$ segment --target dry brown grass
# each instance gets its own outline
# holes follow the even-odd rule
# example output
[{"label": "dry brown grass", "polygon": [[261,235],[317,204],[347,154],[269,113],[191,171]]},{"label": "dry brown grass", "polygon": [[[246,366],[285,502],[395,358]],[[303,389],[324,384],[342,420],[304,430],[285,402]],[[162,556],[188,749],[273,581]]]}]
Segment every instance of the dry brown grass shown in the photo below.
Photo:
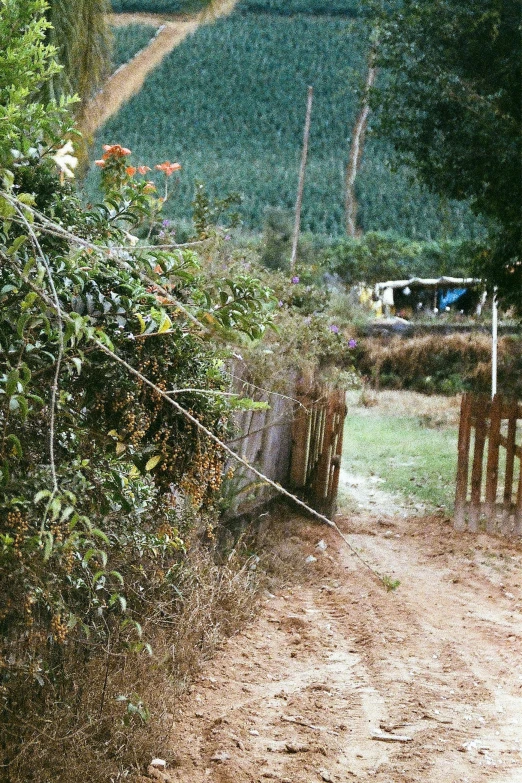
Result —
[{"label": "dry brown grass", "polygon": [[178,568],[170,594],[151,592],[147,617],[140,618],[144,637],[151,645],[151,654],[144,648],[141,652],[130,649],[137,637],[131,633],[127,652],[121,638],[114,638],[103,653],[90,656],[87,645],[82,666],[78,650],[62,648],[66,687],[47,703],[44,710],[34,709],[29,700],[35,686],[28,682],[25,718],[3,732],[3,768],[0,779],[6,783],[71,783],[83,780],[93,783],[140,780],[152,757],[158,756],[175,765],[172,747],[171,726],[182,694],[186,692],[204,662],[210,658],[225,638],[235,633],[255,616],[259,590],[270,590],[304,581],[312,569],[327,568],[320,560],[311,565],[304,562],[324,533],[321,526],[297,516],[291,510],[278,506],[245,528],[233,546],[224,551],[195,545]]},{"label": "dry brown grass", "polygon": [[[356,408],[358,415],[365,415],[416,416],[425,421],[428,426],[431,421],[436,426],[438,421],[440,425],[453,425],[457,426],[459,421],[461,396],[429,395],[407,390],[389,390],[371,391],[363,390],[363,392],[351,391],[347,393],[347,401],[349,409]],[[368,405],[365,398],[370,394],[373,404]]]},{"label": "dry brown grass", "polygon": [[[464,389],[483,392],[489,392],[491,373],[491,337],[484,333],[458,334],[448,335],[430,335],[408,338],[371,338],[361,341],[361,353],[359,367],[363,375],[367,375],[375,388],[413,389],[418,391],[452,393]],[[520,339],[508,337],[501,337],[498,346],[498,368],[499,390],[509,395],[521,396],[522,346]]]},{"label": "dry brown grass", "polygon": [[98,783],[131,779],[146,767],[152,757],[162,755],[168,758],[169,732],[176,703],[204,661],[210,657],[223,639],[236,631],[254,615],[257,591],[256,572],[251,569],[252,561],[240,548],[233,551],[224,564],[217,565],[212,551],[196,546],[180,566],[170,596],[164,592],[161,600],[151,599],[148,617],[140,618],[144,637],[151,644],[151,650],[131,651],[136,637],[129,644],[127,653],[120,637],[103,652],[89,657],[89,649],[86,645],[83,665],[78,650],[69,650],[65,644],[62,651],[66,685],[47,703],[43,712],[31,705],[34,683],[28,683],[25,717],[3,731],[3,768],[0,779],[6,783],[72,783],[81,780]]}]

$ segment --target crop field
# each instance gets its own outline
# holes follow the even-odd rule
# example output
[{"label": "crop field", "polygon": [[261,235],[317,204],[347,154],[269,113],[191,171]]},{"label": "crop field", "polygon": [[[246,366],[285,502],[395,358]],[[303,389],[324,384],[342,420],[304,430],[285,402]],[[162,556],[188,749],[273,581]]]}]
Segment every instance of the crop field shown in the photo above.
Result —
[{"label": "crop field", "polygon": [[361,9],[361,0],[241,0],[237,8],[238,12],[247,12],[277,14],[287,16],[298,14],[338,16],[357,16]]},{"label": "crop field", "polygon": [[[334,0],[330,8],[345,9],[347,17],[322,15],[318,10],[327,7],[324,0],[243,0],[232,15],[200,29],[169,54],[146,81],[142,90],[99,132],[92,156],[98,158],[102,143],[121,143],[133,150],[133,162],[152,164],[166,160],[179,161],[183,167],[165,211],[168,218],[189,219],[195,180],[203,180],[214,197],[236,192],[243,198],[239,210],[245,229],[261,230],[268,206],[290,211],[294,208],[308,84],[314,86],[314,102],[302,218],[302,229],[331,236],[344,234],[344,181],[352,128],[359,108],[360,92],[366,72],[368,29],[364,20],[352,17],[355,0]],[[391,174],[385,164],[391,153],[382,142],[368,140],[357,187],[360,206],[359,221],[363,230],[393,231],[416,238],[453,237],[464,232],[472,234],[474,224],[466,210],[441,202],[418,185],[412,186],[405,171]],[[291,8],[312,11],[307,15],[285,16],[280,9]],[[95,176],[91,172],[87,186],[92,198]],[[263,5],[268,13],[248,13],[255,6]]]},{"label": "crop field", "polygon": [[112,0],[112,8],[115,13],[130,12],[175,14],[176,13],[190,13],[198,11],[205,5],[204,0]]},{"label": "crop field", "polygon": [[132,24],[126,26],[113,28],[114,44],[112,58],[112,71],[127,62],[139,51],[147,45],[157,32],[157,28],[151,25]]}]

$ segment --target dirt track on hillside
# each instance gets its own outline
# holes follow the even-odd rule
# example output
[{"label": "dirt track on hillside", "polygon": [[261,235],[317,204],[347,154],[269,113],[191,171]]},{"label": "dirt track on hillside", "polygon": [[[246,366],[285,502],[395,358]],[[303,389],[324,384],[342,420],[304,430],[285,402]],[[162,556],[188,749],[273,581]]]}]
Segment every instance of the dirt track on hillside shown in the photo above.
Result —
[{"label": "dirt track on hillside", "polygon": [[149,45],[140,51],[131,61],[120,68],[108,79],[104,87],[93,99],[86,108],[81,125],[82,134],[89,138],[134,95],[140,91],[148,74],[161,63],[164,57],[200,26],[232,12],[238,0],[215,0],[211,11],[199,13],[191,17],[174,17],[146,14],[130,14],[112,15],[113,24],[156,24],[160,29]]},{"label": "dirt track on hillside", "polygon": [[[379,783],[520,783],[522,779],[522,545],[490,537],[455,533],[448,521],[438,517],[384,516],[377,514],[337,519],[361,554],[377,568],[402,582],[396,593],[388,593],[331,531],[303,520],[299,535],[303,542],[303,556],[316,556],[301,584],[267,596],[256,622],[226,643],[173,716],[171,747],[160,749],[169,764],[166,774],[153,773],[156,779],[186,783],[263,783],[270,780],[285,783],[372,781]],[[321,538],[328,544],[324,552],[316,546]]]}]

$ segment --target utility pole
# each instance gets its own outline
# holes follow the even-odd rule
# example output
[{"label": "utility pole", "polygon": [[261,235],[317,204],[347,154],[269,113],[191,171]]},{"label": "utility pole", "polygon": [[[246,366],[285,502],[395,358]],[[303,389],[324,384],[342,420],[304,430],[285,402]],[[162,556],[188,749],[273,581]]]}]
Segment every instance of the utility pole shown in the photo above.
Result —
[{"label": "utility pole", "polygon": [[301,210],[304,186],[305,172],[307,160],[309,136],[313,95],[313,87],[309,85],[308,90],[306,115],[303,139],[303,143],[297,195],[295,211],[295,219],[290,266],[291,273],[295,271],[297,252],[297,248],[300,230]]}]

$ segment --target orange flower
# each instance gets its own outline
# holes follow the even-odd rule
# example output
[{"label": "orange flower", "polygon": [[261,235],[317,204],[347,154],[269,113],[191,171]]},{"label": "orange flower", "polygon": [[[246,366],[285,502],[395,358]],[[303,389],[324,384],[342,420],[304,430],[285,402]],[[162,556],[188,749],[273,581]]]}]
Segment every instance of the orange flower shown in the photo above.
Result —
[{"label": "orange flower", "polygon": [[170,177],[174,172],[179,170],[183,167],[178,163],[171,163],[168,161],[166,161],[161,164],[157,164],[155,167],[156,169],[164,172],[167,177]]},{"label": "orange flower", "polygon": [[156,187],[154,183],[150,181],[145,184],[143,191],[145,193],[150,193],[156,191]]},{"label": "orange flower", "polygon": [[128,166],[125,170],[127,175],[131,177],[136,173],[137,169],[137,168],[132,166]]},{"label": "orange flower", "polygon": [[105,165],[105,160],[101,159],[99,159],[95,161],[95,165],[101,168],[103,168]]},{"label": "orange flower", "polygon": [[147,165],[142,165],[137,167],[137,171],[141,174],[143,175],[147,173],[147,172],[151,170],[150,167],[146,166]]},{"label": "orange flower", "polygon": [[113,145],[103,145],[104,155],[101,157],[105,160],[111,157],[123,157],[131,154],[131,150],[122,146],[118,144]]}]

